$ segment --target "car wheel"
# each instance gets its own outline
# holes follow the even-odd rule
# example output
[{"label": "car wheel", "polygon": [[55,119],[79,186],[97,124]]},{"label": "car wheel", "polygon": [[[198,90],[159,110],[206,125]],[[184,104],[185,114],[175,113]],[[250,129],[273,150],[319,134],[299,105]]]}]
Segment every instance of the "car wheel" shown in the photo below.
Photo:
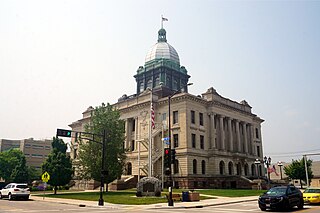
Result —
[{"label": "car wheel", "polygon": [[266,208],[261,208],[260,206],[261,211],[266,211]]},{"label": "car wheel", "polygon": [[297,204],[298,209],[303,209],[304,203],[305,202],[301,199],[298,205]]},{"label": "car wheel", "polygon": [[4,198],[3,197],[1,193],[0,194],[0,199]]},{"label": "car wheel", "polygon": [[29,196],[28,196],[24,198],[26,199],[24,200],[29,200]]},{"label": "car wheel", "polygon": [[11,193],[9,193],[8,198],[10,200],[12,200],[13,199]]}]

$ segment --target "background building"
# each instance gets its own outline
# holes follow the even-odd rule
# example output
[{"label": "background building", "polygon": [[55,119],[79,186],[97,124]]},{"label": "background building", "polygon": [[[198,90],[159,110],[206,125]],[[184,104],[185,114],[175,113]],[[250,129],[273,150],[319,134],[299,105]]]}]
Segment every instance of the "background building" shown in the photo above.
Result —
[{"label": "background building", "polygon": [[[263,162],[262,136],[261,129],[262,119],[252,113],[250,105],[245,100],[237,102],[221,96],[212,86],[200,96],[189,94],[187,86],[190,77],[185,67],[180,65],[180,61],[177,51],[167,42],[165,29],[158,30],[158,41],[148,52],[145,59],[145,65],[138,68],[135,78],[137,83],[136,94],[128,96],[124,95],[113,105],[120,110],[121,116],[126,122],[126,139],[123,146],[127,151],[127,160],[124,175],[146,176],[149,174],[165,181],[167,177],[163,175],[163,147],[168,147],[162,139],[169,136],[168,128],[169,124],[169,103],[171,108],[171,140],[172,146],[176,151],[176,158],[173,168],[173,180],[176,187],[193,188],[250,188],[253,179],[264,175],[263,164],[255,164],[256,158]],[[87,111],[83,113],[83,118],[71,124],[72,130],[83,131],[84,124],[90,120],[90,115],[93,108],[89,107]],[[76,150],[71,157],[76,158]],[[151,153],[151,162],[148,158]]]},{"label": "background building", "polygon": [[41,169],[41,165],[45,160],[52,149],[52,140],[35,140],[32,138],[28,138],[30,139],[16,140],[0,139],[0,152],[2,152],[10,149],[17,148],[23,152],[26,158],[26,162],[27,166],[30,166],[35,168],[36,169]]}]

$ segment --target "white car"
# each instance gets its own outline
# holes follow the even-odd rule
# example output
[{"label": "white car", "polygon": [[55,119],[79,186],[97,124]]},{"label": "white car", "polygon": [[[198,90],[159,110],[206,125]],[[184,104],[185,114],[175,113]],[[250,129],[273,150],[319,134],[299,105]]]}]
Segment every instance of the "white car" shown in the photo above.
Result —
[{"label": "white car", "polygon": [[30,190],[27,184],[23,183],[11,183],[7,185],[1,190],[0,191],[0,199],[6,197],[10,200],[11,200],[15,198],[22,198],[26,200],[28,200],[30,195]]}]

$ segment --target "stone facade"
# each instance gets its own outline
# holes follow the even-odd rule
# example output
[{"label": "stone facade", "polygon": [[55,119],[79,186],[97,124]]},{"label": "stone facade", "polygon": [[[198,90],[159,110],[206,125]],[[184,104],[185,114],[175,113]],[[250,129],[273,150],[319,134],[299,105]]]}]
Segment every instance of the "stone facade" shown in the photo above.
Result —
[{"label": "stone facade", "polygon": [[[238,103],[222,97],[211,87],[201,97],[192,95],[188,93],[181,93],[171,97],[171,117],[172,143],[176,151],[176,160],[173,171],[173,178],[176,186],[187,188],[223,188],[240,187],[243,180],[239,177],[253,178],[257,176],[257,169],[254,161],[258,158],[262,163],[262,155],[261,124],[263,120],[251,112],[251,108],[246,101]],[[127,174],[137,175],[148,175],[148,150],[150,123],[150,105],[152,96],[155,115],[156,128],[152,130],[152,176],[162,179],[162,157],[163,143],[162,138],[168,137],[168,98],[159,98],[154,93],[151,97],[152,90],[136,97],[120,101],[114,105],[121,111],[121,118],[126,121],[126,139],[124,146],[127,151]],[[260,174],[264,175],[264,169],[259,165]]]}]

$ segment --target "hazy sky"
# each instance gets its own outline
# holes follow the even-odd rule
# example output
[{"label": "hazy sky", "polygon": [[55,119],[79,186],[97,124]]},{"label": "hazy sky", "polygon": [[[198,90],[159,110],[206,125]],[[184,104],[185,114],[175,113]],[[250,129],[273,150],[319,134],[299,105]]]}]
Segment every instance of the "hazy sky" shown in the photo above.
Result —
[{"label": "hazy sky", "polygon": [[190,79],[194,84],[188,89],[191,94],[199,95],[212,86],[223,96],[236,101],[246,100],[252,107],[252,112],[258,115],[265,120],[262,126],[264,153],[275,160],[289,161],[293,158],[301,158],[302,153],[320,153],[320,84],[320,1],[188,1],[184,0],[140,1],[85,1],[81,0],[29,1],[0,0],[0,138],[15,139],[33,138],[37,139],[52,138],[55,134],[57,128],[68,128],[68,124],[81,118],[84,110],[89,106],[98,106],[103,102],[115,103],[122,94],[130,95],[135,93],[136,83],[133,76],[139,66],[143,66],[145,57],[150,47],[157,42],[157,32],[160,27],[161,14],[170,20],[164,23],[168,41],[178,52],[181,64],[187,68]]}]

